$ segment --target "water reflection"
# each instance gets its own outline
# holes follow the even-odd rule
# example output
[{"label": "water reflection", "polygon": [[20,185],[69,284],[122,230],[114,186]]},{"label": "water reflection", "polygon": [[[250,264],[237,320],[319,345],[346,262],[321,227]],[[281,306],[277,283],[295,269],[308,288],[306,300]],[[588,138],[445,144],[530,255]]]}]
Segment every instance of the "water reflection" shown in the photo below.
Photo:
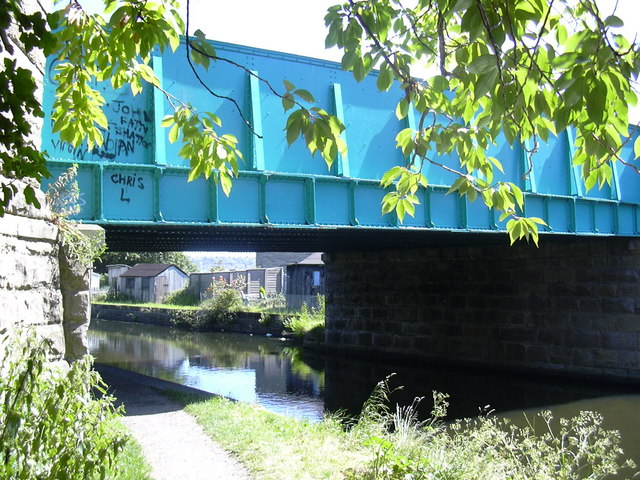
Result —
[{"label": "water reflection", "polygon": [[638,390],[603,384],[482,370],[438,368],[387,361],[361,360],[306,352],[280,339],[236,334],[183,332],[161,327],[127,323],[94,321],[89,332],[90,350],[99,362],[190,386],[243,401],[257,403],[274,412],[316,420],[322,418],[325,409],[331,411],[343,410],[352,415],[356,415],[378,381],[393,373],[390,385],[405,387],[393,393],[392,402],[408,406],[416,396],[425,396],[421,405],[421,416],[426,417],[430,411],[432,390],[450,394],[450,418],[476,416],[482,406],[488,405],[499,414],[520,422],[524,421],[523,412],[529,415],[546,408],[552,409],[555,417],[576,415],[580,410],[594,410],[604,414],[606,427],[620,430],[626,455],[640,465],[640,394]]},{"label": "water reflection", "polygon": [[305,364],[301,357],[299,349],[280,339],[233,334],[183,332],[162,327],[116,322],[93,321],[89,333],[89,349],[98,362],[189,386],[242,401],[259,404],[275,412],[301,418],[321,419],[324,411],[323,393],[324,373]]}]

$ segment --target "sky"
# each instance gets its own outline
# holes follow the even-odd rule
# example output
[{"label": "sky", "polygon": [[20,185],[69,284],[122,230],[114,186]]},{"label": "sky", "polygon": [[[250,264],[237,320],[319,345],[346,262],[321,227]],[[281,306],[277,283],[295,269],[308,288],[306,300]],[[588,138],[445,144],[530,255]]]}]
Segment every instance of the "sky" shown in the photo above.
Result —
[{"label": "sky", "polygon": [[[324,43],[326,32],[324,17],[329,6],[340,3],[339,0],[190,0],[190,34],[198,29],[202,30],[208,39],[330,60],[340,61],[341,55],[337,49],[325,50]],[[79,0],[82,6],[89,12],[96,13],[103,9],[103,0]],[[50,6],[53,0],[48,0]]]},{"label": "sky", "polygon": [[[202,30],[208,38],[219,41],[255,47],[336,61],[341,61],[341,52],[335,48],[326,51],[324,44],[326,31],[324,16],[331,5],[342,3],[340,0],[190,0],[190,34],[198,29]],[[612,13],[615,7],[617,15],[627,24],[621,30],[626,36],[634,37],[640,30],[640,0],[599,0],[598,4],[604,16]],[[79,0],[84,8],[91,12],[102,11],[103,0]],[[54,0],[45,0],[45,4],[51,5]]]}]

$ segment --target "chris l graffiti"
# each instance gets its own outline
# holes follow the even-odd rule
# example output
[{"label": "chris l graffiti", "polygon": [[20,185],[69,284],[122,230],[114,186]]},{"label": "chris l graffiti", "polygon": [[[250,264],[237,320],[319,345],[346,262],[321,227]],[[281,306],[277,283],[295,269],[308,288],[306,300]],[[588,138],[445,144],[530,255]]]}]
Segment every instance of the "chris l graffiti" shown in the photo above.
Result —
[{"label": "chris l graffiti", "polygon": [[129,174],[115,173],[110,176],[111,182],[116,185],[123,185],[121,188],[120,201],[130,203],[131,199],[129,197],[125,197],[125,191],[126,187],[130,187],[137,188],[140,190],[144,190],[144,178],[135,174]]}]

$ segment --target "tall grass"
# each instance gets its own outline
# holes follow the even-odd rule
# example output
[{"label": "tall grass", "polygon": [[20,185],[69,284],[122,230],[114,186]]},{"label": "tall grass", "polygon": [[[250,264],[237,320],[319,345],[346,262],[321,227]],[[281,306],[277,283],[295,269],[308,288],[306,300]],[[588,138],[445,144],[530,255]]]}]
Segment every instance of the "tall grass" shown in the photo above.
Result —
[{"label": "tall grass", "polygon": [[323,331],[325,324],[325,297],[321,295],[317,295],[317,306],[309,308],[304,302],[298,314],[286,317],[283,323],[285,327],[297,336],[301,337],[313,331],[319,336],[319,331]]},{"label": "tall grass", "polygon": [[386,381],[379,384],[357,419],[351,422],[333,416],[316,423],[287,418],[264,411],[258,407],[217,398],[201,401],[186,397],[180,397],[189,413],[194,414],[210,436],[236,455],[251,470],[255,480],[290,479],[407,480],[600,480],[620,472],[632,473],[633,463],[624,461],[618,433],[603,428],[601,415],[586,411],[570,419],[554,420],[549,412],[544,412],[532,419],[530,424],[522,429],[490,415],[448,423],[444,421],[447,407],[447,395],[435,393],[431,418],[421,422],[416,415],[417,400],[413,405],[391,408],[388,403],[389,388]]}]

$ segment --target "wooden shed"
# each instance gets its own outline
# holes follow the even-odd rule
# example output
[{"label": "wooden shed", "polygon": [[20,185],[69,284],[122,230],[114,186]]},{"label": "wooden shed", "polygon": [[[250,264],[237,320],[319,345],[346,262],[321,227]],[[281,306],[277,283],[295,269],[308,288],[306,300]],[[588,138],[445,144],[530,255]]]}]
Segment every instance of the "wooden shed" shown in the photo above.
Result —
[{"label": "wooden shed", "polygon": [[110,290],[117,291],[119,288],[118,283],[118,279],[121,274],[125,272],[131,268],[131,266],[124,264],[113,264],[107,265],[108,281],[108,286]]},{"label": "wooden shed", "polygon": [[324,295],[324,265],[321,252],[257,252],[256,257],[256,264],[261,267],[282,267],[285,271],[284,291],[288,307],[295,309],[300,308],[304,302],[309,306],[315,306],[317,299],[317,295]]},{"label": "wooden shed", "polygon": [[135,299],[142,302],[160,302],[167,294],[185,287],[189,279],[189,275],[173,264],[155,264],[141,263],[135,265],[125,272],[121,274],[118,279],[118,291]]},{"label": "wooden shed", "polygon": [[324,295],[324,263],[321,258],[322,253],[313,253],[305,258],[295,263],[286,266],[286,271],[285,294],[295,296],[309,296]]},{"label": "wooden shed", "polygon": [[217,279],[221,278],[228,284],[234,280],[241,276],[245,279],[246,285],[242,293],[247,299],[258,299],[260,296],[260,288],[264,288],[266,294],[279,293],[283,293],[283,280],[284,274],[282,268],[257,268],[255,269],[233,271],[224,271],[205,273],[194,273],[190,274],[189,288],[191,293],[201,299],[206,297],[205,291],[211,284],[214,278]]}]

